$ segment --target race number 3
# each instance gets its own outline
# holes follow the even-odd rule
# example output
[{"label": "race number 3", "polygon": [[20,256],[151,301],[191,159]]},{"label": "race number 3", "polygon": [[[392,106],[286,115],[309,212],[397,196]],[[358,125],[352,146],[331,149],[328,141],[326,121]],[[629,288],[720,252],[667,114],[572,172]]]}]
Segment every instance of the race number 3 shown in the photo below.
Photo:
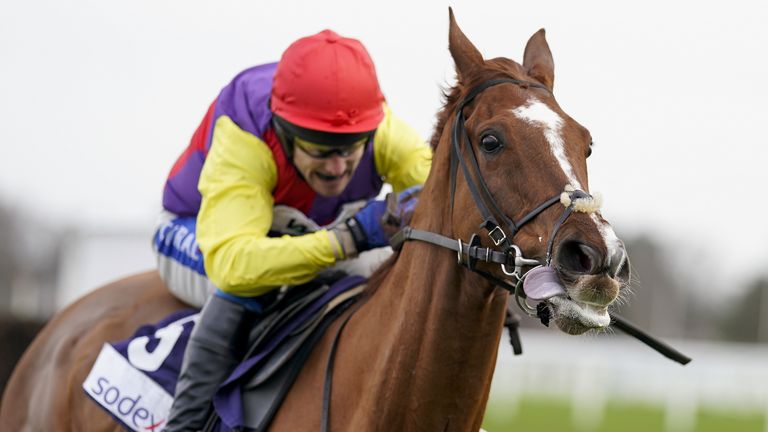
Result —
[{"label": "race number 3", "polygon": [[[157,330],[152,336],[143,336],[133,339],[129,344],[127,348],[127,356],[130,363],[137,368],[149,372],[157,371],[171,354],[184,330],[184,324],[191,322],[196,320],[199,314],[194,314],[173,322],[162,328]],[[150,342],[155,340],[159,341],[151,352],[148,348]]]}]

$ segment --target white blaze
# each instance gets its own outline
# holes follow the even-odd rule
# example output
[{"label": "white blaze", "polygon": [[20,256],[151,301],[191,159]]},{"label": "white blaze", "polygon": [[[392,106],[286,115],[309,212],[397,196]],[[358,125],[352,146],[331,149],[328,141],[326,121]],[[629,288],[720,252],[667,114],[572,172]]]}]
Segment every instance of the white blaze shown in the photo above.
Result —
[{"label": "white blaze", "polygon": [[590,215],[597,226],[602,235],[609,250],[613,250],[621,248],[621,242],[616,235],[612,227],[608,224],[599,219],[596,214]]},{"label": "white blaze", "polygon": [[591,216],[603,238],[608,252],[607,256],[609,260],[608,265],[610,266],[614,264],[609,261],[614,257],[621,257],[622,262],[626,258],[624,254],[618,254],[617,252],[622,248],[622,244],[611,226],[607,223],[603,221],[594,213]]},{"label": "white blaze", "polygon": [[567,157],[565,150],[564,140],[561,133],[564,122],[562,118],[548,106],[535,98],[531,97],[526,104],[517,108],[511,110],[514,115],[525,122],[541,127],[543,130],[545,138],[549,145],[552,153],[560,165],[570,184],[577,189],[583,190]]}]

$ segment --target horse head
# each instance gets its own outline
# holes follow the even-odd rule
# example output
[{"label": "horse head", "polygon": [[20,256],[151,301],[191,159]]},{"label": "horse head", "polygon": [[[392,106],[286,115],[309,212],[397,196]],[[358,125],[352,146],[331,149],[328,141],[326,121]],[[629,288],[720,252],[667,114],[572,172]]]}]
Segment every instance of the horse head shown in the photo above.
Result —
[{"label": "horse head", "polygon": [[[572,335],[606,327],[611,323],[607,308],[618,299],[629,283],[630,269],[623,243],[599,212],[600,197],[589,193],[587,159],[591,153],[592,141],[588,130],[568,115],[558,104],[553,94],[554,62],[542,28],[527,42],[522,65],[507,58],[485,59],[458,26],[451,10],[450,17],[449,48],[457,71],[457,84],[446,93],[446,104],[440,113],[432,141],[435,153],[430,181],[425,185],[424,202],[418,206],[440,215],[432,222],[416,213],[413,224],[427,227],[449,237],[467,240],[482,227],[487,231],[479,237],[488,255],[505,247],[511,259],[506,266],[480,259],[475,267],[493,278],[509,281],[512,287],[536,261],[554,272],[564,292],[549,299],[547,309],[560,329]],[[524,271],[511,272],[513,257]],[[480,244],[472,240],[464,248]],[[459,240],[459,262],[463,252]]]}]

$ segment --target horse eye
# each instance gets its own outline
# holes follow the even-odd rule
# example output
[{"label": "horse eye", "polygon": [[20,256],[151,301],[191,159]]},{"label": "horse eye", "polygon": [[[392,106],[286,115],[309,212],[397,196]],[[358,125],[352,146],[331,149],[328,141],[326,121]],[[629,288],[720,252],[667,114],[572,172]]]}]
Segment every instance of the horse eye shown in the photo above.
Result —
[{"label": "horse eye", "polygon": [[594,141],[590,141],[587,152],[586,157],[589,158],[592,154]]},{"label": "horse eye", "polygon": [[491,154],[497,152],[502,146],[502,142],[495,135],[491,134],[485,134],[481,139],[480,146],[481,150],[487,153]]}]

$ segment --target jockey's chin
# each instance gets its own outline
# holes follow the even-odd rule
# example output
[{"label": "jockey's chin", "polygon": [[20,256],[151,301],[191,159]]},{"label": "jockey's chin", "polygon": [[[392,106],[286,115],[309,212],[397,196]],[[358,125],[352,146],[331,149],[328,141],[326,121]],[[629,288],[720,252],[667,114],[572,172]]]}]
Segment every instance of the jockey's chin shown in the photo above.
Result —
[{"label": "jockey's chin", "polygon": [[362,158],[365,148],[361,148],[348,156],[335,155],[325,158],[318,158],[308,155],[301,151],[294,151],[293,161],[294,165],[313,190],[320,195],[329,197],[338,196],[343,192],[350,182],[354,173]]}]

